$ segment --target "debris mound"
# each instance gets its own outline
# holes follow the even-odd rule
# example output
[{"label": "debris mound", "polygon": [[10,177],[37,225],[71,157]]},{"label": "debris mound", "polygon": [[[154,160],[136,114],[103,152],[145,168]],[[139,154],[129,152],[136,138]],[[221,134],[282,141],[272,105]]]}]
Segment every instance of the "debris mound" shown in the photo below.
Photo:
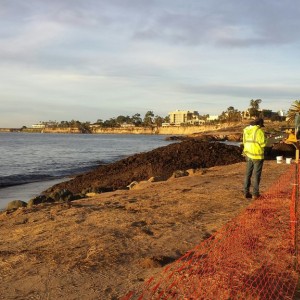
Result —
[{"label": "debris mound", "polygon": [[158,176],[164,180],[168,179],[177,170],[181,170],[207,168],[218,165],[227,165],[237,163],[243,161],[242,151],[239,147],[217,142],[206,142],[193,139],[172,144],[163,147],[157,148],[151,151],[137,154],[107,165],[102,165],[91,171],[77,176],[69,181],[57,184],[45,191],[44,194],[48,194],[58,189],[66,189],[75,194],[80,193],[85,194],[89,192],[105,192],[120,189],[127,189],[127,186],[133,181],[139,181],[146,180],[154,176]]}]

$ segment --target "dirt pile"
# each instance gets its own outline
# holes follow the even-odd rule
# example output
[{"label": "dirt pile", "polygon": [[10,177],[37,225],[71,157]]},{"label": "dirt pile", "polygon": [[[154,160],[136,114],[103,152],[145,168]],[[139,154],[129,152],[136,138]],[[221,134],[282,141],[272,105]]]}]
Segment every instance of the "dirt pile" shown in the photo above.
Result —
[{"label": "dirt pile", "polygon": [[63,189],[67,189],[75,194],[78,193],[86,194],[88,192],[105,192],[120,189],[125,189],[133,181],[139,181],[146,180],[154,176],[160,177],[163,181],[172,176],[173,172],[177,170],[182,170],[204,168],[215,166],[227,165],[240,162],[244,160],[241,154],[241,149],[235,146],[227,145],[220,143],[212,143],[196,140],[188,140],[178,143],[171,144],[167,146],[158,148],[148,152],[137,154],[108,165],[100,166],[90,172],[76,176],[75,178],[69,181],[57,184],[43,193],[48,194],[56,190]]}]

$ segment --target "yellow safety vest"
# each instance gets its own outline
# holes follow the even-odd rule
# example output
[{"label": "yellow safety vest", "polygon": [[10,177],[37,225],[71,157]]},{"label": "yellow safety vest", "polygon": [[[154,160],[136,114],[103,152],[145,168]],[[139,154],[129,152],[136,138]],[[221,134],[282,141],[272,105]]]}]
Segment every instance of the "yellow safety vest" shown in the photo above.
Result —
[{"label": "yellow safety vest", "polygon": [[254,125],[254,126],[251,125],[246,127],[243,131],[243,140],[244,148],[243,153],[248,157],[252,159],[264,159],[264,147],[266,146],[266,142],[265,135],[262,129],[258,125]]}]

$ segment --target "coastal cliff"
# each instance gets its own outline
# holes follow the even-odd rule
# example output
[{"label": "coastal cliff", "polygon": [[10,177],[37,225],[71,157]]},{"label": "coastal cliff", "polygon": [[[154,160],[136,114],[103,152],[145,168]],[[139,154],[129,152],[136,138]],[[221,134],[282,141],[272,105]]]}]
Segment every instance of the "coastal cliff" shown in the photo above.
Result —
[{"label": "coastal cliff", "polygon": [[93,128],[91,133],[100,134],[150,134],[173,135],[186,135],[203,132],[210,131],[214,131],[220,129],[231,128],[233,124],[219,124],[217,125],[212,125],[190,126],[176,126],[154,127],[140,127],[118,128]]},{"label": "coastal cliff", "polygon": [[23,128],[19,129],[7,128],[0,128],[0,132],[13,132],[40,133],[72,133],[79,134],[83,133],[100,134],[146,134],[177,135],[187,135],[204,132],[220,130],[230,128],[237,124],[225,123],[226,124],[211,125],[189,126],[173,126],[159,127],[155,126],[151,127],[113,127],[115,128],[110,127],[106,128],[102,127],[96,127],[90,128],[89,133],[85,130],[75,127],[36,128]]}]

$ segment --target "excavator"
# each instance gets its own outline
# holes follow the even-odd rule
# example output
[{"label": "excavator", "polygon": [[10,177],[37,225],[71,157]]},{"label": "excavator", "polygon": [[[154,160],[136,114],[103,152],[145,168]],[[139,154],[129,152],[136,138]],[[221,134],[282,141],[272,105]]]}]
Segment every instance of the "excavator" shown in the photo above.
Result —
[{"label": "excavator", "polygon": [[300,116],[296,114],[295,122],[295,126],[293,127],[286,127],[281,129],[281,132],[277,133],[266,133],[267,139],[266,149],[270,149],[269,150],[274,148],[278,148],[278,144],[292,145],[294,149],[295,153],[295,159],[297,163],[299,160],[300,138]]},{"label": "excavator", "polygon": [[286,128],[281,130],[283,131],[279,133],[266,133],[267,137],[267,147],[271,147],[278,143],[282,143],[283,142],[287,144],[294,144],[298,142],[297,135],[294,130],[295,129],[290,128]]}]

